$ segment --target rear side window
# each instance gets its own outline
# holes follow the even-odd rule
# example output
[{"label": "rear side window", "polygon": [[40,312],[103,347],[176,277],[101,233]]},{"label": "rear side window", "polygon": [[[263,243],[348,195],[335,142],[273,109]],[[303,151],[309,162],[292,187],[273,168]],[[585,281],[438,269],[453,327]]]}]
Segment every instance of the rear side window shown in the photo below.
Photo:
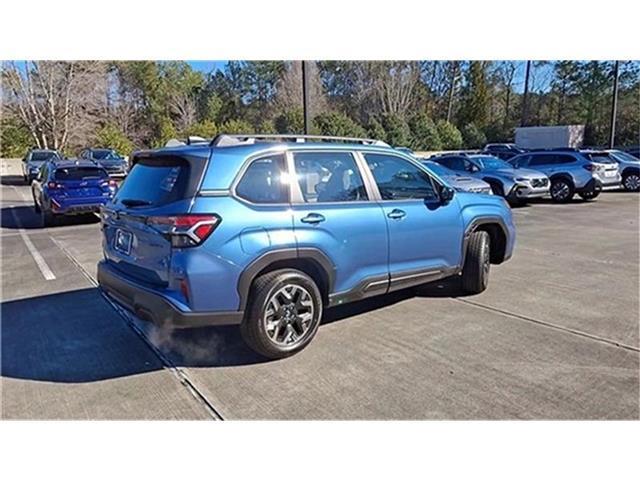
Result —
[{"label": "rear side window", "polygon": [[343,202],[368,200],[368,198],[360,172],[352,154],[347,152],[299,152],[294,154],[294,162],[297,178],[305,203],[322,202]]},{"label": "rear side window", "polygon": [[545,155],[533,155],[530,160],[529,165],[530,167],[546,165],[551,165],[556,164],[555,155],[543,154]]},{"label": "rear side window", "polygon": [[447,167],[452,170],[459,171],[465,171],[466,167],[464,158],[460,157],[449,157],[441,160],[440,162]]},{"label": "rear side window", "polygon": [[62,181],[67,180],[73,180],[78,181],[82,180],[107,178],[108,176],[105,170],[99,168],[87,167],[70,167],[68,168],[64,168],[56,169],[54,175],[56,180]]},{"label": "rear side window", "polygon": [[190,176],[190,166],[188,162],[177,159],[143,159],[136,163],[123,183],[115,198],[115,202],[124,204],[123,200],[145,206],[159,206],[171,203],[185,198]]},{"label": "rear side window", "polygon": [[383,200],[396,200],[415,199],[436,200],[438,197],[431,178],[425,171],[413,164],[403,159],[393,156],[381,154],[365,154],[365,158],[371,170]]},{"label": "rear side window", "polygon": [[236,195],[250,202],[258,204],[276,204],[289,202],[288,185],[286,179],[286,172],[284,155],[278,154],[269,156],[255,160],[251,163],[236,186],[235,191]]},{"label": "rear side window", "polygon": [[47,161],[53,158],[53,159],[58,158],[57,154],[54,152],[32,152],[30,157],[30,161],[38,162]]}]

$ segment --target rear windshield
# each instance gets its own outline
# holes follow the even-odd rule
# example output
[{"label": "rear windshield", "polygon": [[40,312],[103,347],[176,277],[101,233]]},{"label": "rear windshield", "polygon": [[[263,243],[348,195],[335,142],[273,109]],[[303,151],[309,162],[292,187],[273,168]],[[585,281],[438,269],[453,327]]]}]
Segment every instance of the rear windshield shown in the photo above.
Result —
[{"label": "rear windshield", "polygon": [[94,159],[101,160],[116,160],[122,158],[113,151],[111,150],[93,150],[93,154],[92,155]]},{"label": "rear windshield", "polygon": [[66,168],[55,169],[55,179],[60,181],[67,180],[86,180],[107,178],[108,174],[103,169],[91,167],[70,167]]},{"label": "rear windshield", "polygon": [[136,163],[123,183],[115,199],[115,203],[144,206],[158,206],[168,204],[185,198],[190,176],[190,167],[188,161],[151,159],[149,160],[142,160]]}]

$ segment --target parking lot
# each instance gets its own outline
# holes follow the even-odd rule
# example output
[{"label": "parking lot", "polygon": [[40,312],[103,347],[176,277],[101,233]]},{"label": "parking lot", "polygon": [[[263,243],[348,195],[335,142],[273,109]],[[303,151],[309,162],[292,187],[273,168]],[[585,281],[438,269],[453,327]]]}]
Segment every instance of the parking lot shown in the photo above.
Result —
[{"label": "parking lot", "polygon": [[301,353],[281,361],[265,361],[244,346],[236,327],[174,332],[156,330],[109,304],[96,287],[96,262],[102,257],[99,221],[94,217],[72,219],[60,226],[42,229],[32,207],[31,192],[18,175],[17,164],[6,162],[2,174],[2,418],[41,419],[632,419],[640,418],[639,253],[639,194],[606,191],[595,201],[557,205],[544,200],[513,210],[519,234],[513,260],[493,268],[487,292],[462,298],[450,281],[328,310],[315,340]]}]

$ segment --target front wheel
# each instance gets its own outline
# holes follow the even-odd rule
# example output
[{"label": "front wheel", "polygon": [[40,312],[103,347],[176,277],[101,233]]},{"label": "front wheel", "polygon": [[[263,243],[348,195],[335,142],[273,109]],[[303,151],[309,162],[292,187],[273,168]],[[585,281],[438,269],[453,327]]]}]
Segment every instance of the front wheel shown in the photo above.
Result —
[{"label": "front wheel", "polygon": [[640,191],[640,173],[633,172],[628,174],[624,176],[623,181],[623,186],[626,191],[631,191],[635,192]]},{"label": "front wheel", "polygon": [[562,178],[552,180],[550,188],[550,194],[553,201],[560,203],[565,203],[571,201],[574,195],[574,188],[570,181]]},{"label": "front wheel", "polygon": [[241,333],[246,343],[256,352],[270,359],[282,358],[298,352],[309,344],[317,332],[322,315],[323,302],[321,294],[315,282],[303,272],[292,269],[283,269],[267,273],[257,278],[253,283],[250,295],[250,301],[241,326]]},{"label": "front wheel", "polygon": [[462,288],[466,293],[475,294],[481,293],[487,288],[488,284],[490,268],[490,238],[488,233],[484,231],[471,232],[468,242],[464,265],[462,272]]}]

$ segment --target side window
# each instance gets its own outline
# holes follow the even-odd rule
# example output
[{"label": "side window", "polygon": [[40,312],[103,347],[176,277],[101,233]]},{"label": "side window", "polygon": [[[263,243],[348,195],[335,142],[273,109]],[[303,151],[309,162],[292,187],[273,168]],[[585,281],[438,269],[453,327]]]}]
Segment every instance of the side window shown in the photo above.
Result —
[{"label": "side window", "polygon": [[253,161],[246,170],[241,179],[236,186],[235,191],[238,196],[253,203],[262,204],[285,203],[289,203],[288,186],[285,176],[286,171],[284,155],[281,154],[264,157]]},{"label": "side window", "polygon": [[393,156],[381,154],[364,154],[365,158],[371,170],[383,200],[423,199],[430,200],[434,200],[438,198],[431,177],[423,170],[409,162],[403,159]]},{"label": "side window", "polygon": [[511,163],[517,168],[523,168],[528,166],[531,159],[531,155],[525,155],[515,158]]},{"label": "side window", "polygon": [[547,154],[543,154],[539,155],[533,155],[528,165],[532,167],[539,166],[546,166],[555,164],[555,156]]},{"label": "side window", "polygon": [[360,172],[352,154],[347,152],[297,152],[293,154],[296,176],[305,203],[322,202],[343,202],[368,200],[368,198]]},{"label": "side window", "polygon": [[565,164],[572,163],[576,161],[574,157],[570,155],[556,155],[556,162],[554,163],[561,164]]},{"label": "side window", "polygon": [[450,166],[449,168],[453,170],[460,171],[467,171],[467,162],[464,158],[460,157],[452,157],[449,162]]}]

